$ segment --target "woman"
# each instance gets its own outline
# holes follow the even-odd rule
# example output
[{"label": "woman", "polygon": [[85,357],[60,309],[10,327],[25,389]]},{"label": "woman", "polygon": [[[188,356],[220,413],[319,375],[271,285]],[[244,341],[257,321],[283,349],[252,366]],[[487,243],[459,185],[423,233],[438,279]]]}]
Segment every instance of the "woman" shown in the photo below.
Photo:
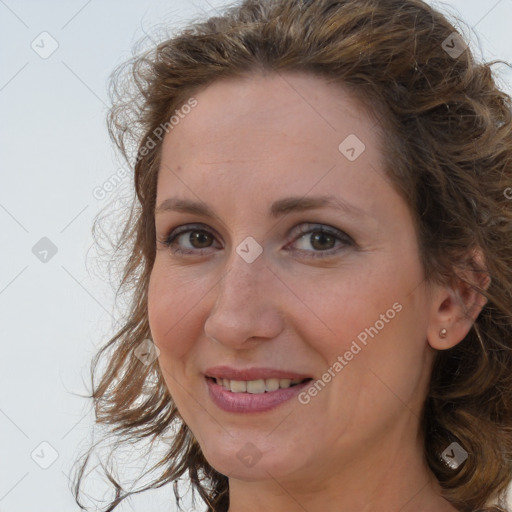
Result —
[{"label": "woman", "polygon": [[[125,325],[97,356],[109,354],[108,364],[93,392],[98,420],[130,439],[158,439],[177,429],[169,449],[156,468],[162,473],[144,488],[161,486],[187,473],[209,511],[386,511],[445,512],[505,509],[504,494],[512,471],[512,257],[511,204],[506,192],[512,181],[511,99],[496,87],[488,64],[477,64],[463,40],[444,17],[420,0],[247,0],[219,16],[194,25],[130,63],[134,97],[119,91],[110,119],[113,136],[129,160],[129,142],[137,144],[134,164],[137,199],[120,244],[130,250],[121,285],[133,284],[132,309]],[[118,491],[108,511],[130,495],[110,476]],[[77,479],[77,500],[85,463]]]}]

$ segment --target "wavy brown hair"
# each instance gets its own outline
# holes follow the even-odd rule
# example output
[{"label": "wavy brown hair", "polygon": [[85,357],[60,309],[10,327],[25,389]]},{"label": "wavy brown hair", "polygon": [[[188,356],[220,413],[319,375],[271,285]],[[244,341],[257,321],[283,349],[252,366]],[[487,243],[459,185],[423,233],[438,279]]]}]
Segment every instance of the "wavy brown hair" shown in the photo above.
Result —
[{"label": "wavy brown hair", "polygon": [[[146,367],[133,352],[150,335],[147,310],[147,288],[155,256],[154,208],[162,138],[155,136],[177,109],[215,80],[254,73],[304,72],[352,89],[380,119],[386,140],[384,155],[389,176],[408,204],[416,223],[422,262],[428,282],[454,283],[467,268],[487,273],[492,282],[486,290],[468,283],[488,300],[467,337],[452,349],[437,353],[421,425],[427,463],[443,489],[443,496],[462,512],[506,510],[505,493],[512,471],[512,202],[505,191],[512,186],[511,98],[498,87],[490,67],[497,63],[478,63],[469,48],[464,49],[453,25],[440,13],[420,0],[247,0],[227,8],[217,17],[196,21],[154,48],[137,55],[115,73],[112,83],[113,106],[108,120],[111,135],[134,169],[135,194],[130,213],[115,247],[115,257],[124,263],[119,290],[129,295],[131,307],[122,327],[97,354],[91,367],[92,391],[97,423],[106,426],[119,445],[136,440],[156,440],[173,428],[174,441],[153,469],[160,472],[139,491],[127,491],[107,469],[107,475],[116,492],[106,511],[112,511],[126,496],[188,477],[210,512],[226,512],[229,505],[228,478],[209,466],[192,434],[182,420],[165,385],[157,361]],[[439,454],[455,440],[470,454],[467,460],[455,471],[445,464]],[[92,447],[76,472],[74,492],[79,505],[82,485]],[[475,248],[481,251],[486,267],[478,266],[470,256]],[[99,361],[107,363],[96,383]],[[459,48],[460,56],[447,50]]]}]

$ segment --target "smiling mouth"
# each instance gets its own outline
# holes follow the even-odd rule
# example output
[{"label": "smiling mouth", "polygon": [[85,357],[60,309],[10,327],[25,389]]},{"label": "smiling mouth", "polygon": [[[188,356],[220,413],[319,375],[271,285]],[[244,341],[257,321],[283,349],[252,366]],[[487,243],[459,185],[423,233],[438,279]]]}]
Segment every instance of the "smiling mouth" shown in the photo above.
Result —
[{"label": "smiling mouth", "polygon": [[224,378],[216,378],[207,376],[206,378],[227,390],[233,393],[240,393],[261,394],[279,390],[280,389],[287,389],[312,380],[311,378],[299,379],[282,379],[274,378],[251,380],[232,380]]}]

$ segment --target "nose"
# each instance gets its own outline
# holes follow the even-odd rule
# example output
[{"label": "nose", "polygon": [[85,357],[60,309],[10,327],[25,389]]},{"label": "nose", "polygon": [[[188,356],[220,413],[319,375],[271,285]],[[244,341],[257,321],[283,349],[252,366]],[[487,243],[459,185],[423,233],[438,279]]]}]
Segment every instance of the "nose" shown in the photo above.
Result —
[{"label": "nose", "polygon": [[205,334],[210,338],[230,348],[248,348],[248,341],[268,341],[278,336],[283,329],[284,325],[282,311],[283,298],[279,297],[279,281],[271,270],[266,267],[263,255],[250,264],[244,261],[238,254],[234,253],[223,277],[220,281],[217,288],[211,291],[216,295],[214,303],[204,325]]}]

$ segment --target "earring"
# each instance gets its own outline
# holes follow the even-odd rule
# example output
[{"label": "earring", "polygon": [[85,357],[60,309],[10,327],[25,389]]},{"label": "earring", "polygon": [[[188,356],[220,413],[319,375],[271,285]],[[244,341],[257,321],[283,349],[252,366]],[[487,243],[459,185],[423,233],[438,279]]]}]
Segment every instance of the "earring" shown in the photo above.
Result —
[{"label": "earring", "polygon": [[446,338],[447,334],[447,330],[448,329],[444,328],[439,332],[439,337],[443,339]]}]

